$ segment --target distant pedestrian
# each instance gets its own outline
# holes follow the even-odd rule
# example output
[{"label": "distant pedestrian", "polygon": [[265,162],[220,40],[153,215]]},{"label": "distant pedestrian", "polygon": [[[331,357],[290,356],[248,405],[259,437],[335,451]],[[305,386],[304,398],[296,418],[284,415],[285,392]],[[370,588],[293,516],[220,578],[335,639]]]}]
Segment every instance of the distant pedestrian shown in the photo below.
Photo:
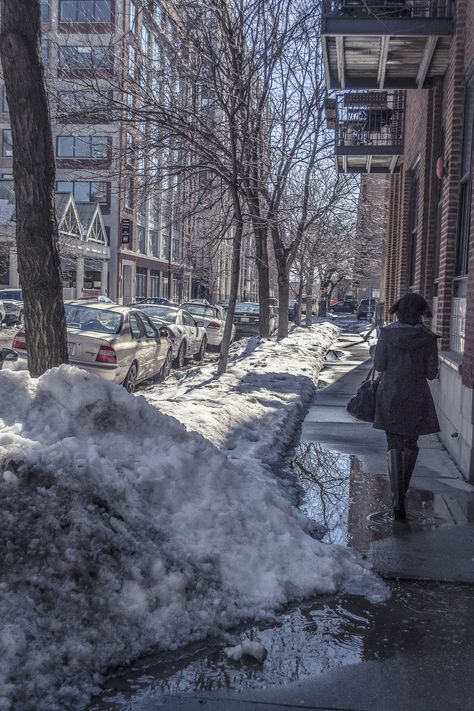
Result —
[{"label": "distant pedestrian", "polygon": [[377,391],[374,427],[384,430],[387,438],[388,462],[394,516],[398,519],[405,519],[405,497],[418,456],[418,436],[439,432],[440,428],[434,404],[427,381],[435,379],[438,373],[438,363],[437,336],[422,324],[422,316],[431,317],[429,305],[421,295],[409,292],[392,306],[389,313],[397,316],[397,321],[381,329],[374,356],[374,368],[383,375]]}]

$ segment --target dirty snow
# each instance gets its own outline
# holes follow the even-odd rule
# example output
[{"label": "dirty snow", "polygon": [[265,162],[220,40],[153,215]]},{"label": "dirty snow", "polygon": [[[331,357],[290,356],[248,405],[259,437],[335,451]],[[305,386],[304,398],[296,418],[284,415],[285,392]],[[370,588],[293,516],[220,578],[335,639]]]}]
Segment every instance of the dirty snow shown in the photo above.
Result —
[{"label": "dirty snow", "polygon": [[[187,402],[179,385],[175,401],[150,404],[143,396],[131,397],[124,389],[66,365],[35,379],[26,372],[0,371],[0,493],[2,510],[0,600],[0,710],[80,709],[100,684],[106,670],[153,648],[172,649],[249,619],[266,620],[283,604],[319,593],[342,590],[363,594],[374,600],[385,598],[385,586],[369,572],[364,562],[342,547],[322,544],[307,534],[307,520],[294,508],[268,468],[269,449],[287,442],[310,392],[313,366],[320,363],[325,346],[335,337],[335,328],[328,326],[292,335],[287,345],[249,342],[248,355],[238,352],[221,384],[210,377],[208,397],[204,385],[193,389]],[[188,426],[159,410],[174,412]],[[231,446],[244,450],[237,458]],[[203,419],[208,407],[211,426]],[[213,399],[224,401],[214,409]],[[252,432],[252,418],[259,423]]]},{"label": "dirty snow", "polygon": [[243,657],[249,657],[261,663],[267,658],[267,650],[261,643],[250,640],[244,640],[243,642],[232,647],[224,648],[224,653],[226,657],[234,661],[241,661]]}]

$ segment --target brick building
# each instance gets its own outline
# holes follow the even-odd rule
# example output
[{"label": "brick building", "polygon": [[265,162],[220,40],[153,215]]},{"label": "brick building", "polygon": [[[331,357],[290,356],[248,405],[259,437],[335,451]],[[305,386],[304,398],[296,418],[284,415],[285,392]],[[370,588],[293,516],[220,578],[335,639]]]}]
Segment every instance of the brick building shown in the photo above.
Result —
[{"label": "brick building", "polygon": [[[343,102],[352,94],[359,94],[359,105],[351,108],[352,114],[337,121],[336,149],[341,170],[373,172],[375,158],[377,171],[389,174],[389,211],[384,272],[384,299],[387,306],[409,290],[420,292],[433,305],[432,329],[439,334],[440,374],[433,387],[442,429],[441,439],[467,478],[474,481],[474,245],[473,159],[474,155],[474,4],[471,0],[417,0],[351,3],[350,17],[345,0],[324,3],[322,22],[328,88],[338,89]],[[394,112],[397,105],[400,110],[398,120]]]}]

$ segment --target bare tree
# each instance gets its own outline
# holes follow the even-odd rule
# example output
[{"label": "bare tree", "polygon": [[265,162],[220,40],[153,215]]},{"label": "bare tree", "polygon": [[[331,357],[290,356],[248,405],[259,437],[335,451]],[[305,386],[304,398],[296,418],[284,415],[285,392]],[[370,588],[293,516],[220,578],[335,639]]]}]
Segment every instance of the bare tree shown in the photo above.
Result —
[{"label": "bare tree", "polygon": [[25,326],[28,342],[28,365],[32,376],[38,376],[48,369],[68,361],[65,318],[62,291],[58,238],[54,201],[55,164],[50,120],[41,59],[40,12],[40,0],[2,0],[1,15],[0,53],[11,121],[13,145],[13,168],[16,202],[16,234],[20,282],[23,289]]}]

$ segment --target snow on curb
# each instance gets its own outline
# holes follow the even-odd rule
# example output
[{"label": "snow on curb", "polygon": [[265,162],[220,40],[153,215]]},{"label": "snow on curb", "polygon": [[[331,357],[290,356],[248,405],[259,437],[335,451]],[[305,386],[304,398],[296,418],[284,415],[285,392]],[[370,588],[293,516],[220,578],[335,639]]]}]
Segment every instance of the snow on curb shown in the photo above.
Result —
[{"label": "snow on curb", "polygon": [[316,378],[323,363],[325,354],[338,335],[340,330],[331,324],[325,323],[311,329],[297,328],[284,341],[250,339],[243,344],[237,343],[233,348],[226,373],[219,378],[215,377],[215,364],[205,366],[174,388],[167,383],[144,394],[148,401],[157,406],[160,410],[177,418],[190,430],[200,433],[228,454],[231,459],[245,460],[250,468],[257,462],[274,466],[280,464],[282,455],[292,441],[314,391]]},{"label": "snow on curb", "polygon": [[[82,707],[101,682],[103,673],[113,665],[123,664],[151,648],[171,649],[250,619],[265,620],[287,601],[342,590],[366,595],[375,600],[385,598],[385,588],[360,559],[344,548],[322,544],[305,533],[306,519],[291,504],[271,474],[255,460],[247,468],[198,433],[187,431],[184,425],[150,405],[143,397],[130,397],[124,389],[69,366],[61,366],[34,380],[25,372],[0,371],[0,491],[2,514],[0,541],[2,556],[0,587],[0,709],[51,711]],[[271,373],[270,346],[263,342],[252,354],[264,373]],[[284,378],[286,407],[302,408],[291,379]],[[228,377],[234,379],[243,368],[243,383],[256,384],[245,370],[245,358],[235,359]],[[298,349],[304,347],[305,336],[296,334],[292,373],[308,366],[299,361]],[[261,404],[270,395],[264,380],[254,398]],[[276,410],[274,422],[285,423],[285,415]]]}]

